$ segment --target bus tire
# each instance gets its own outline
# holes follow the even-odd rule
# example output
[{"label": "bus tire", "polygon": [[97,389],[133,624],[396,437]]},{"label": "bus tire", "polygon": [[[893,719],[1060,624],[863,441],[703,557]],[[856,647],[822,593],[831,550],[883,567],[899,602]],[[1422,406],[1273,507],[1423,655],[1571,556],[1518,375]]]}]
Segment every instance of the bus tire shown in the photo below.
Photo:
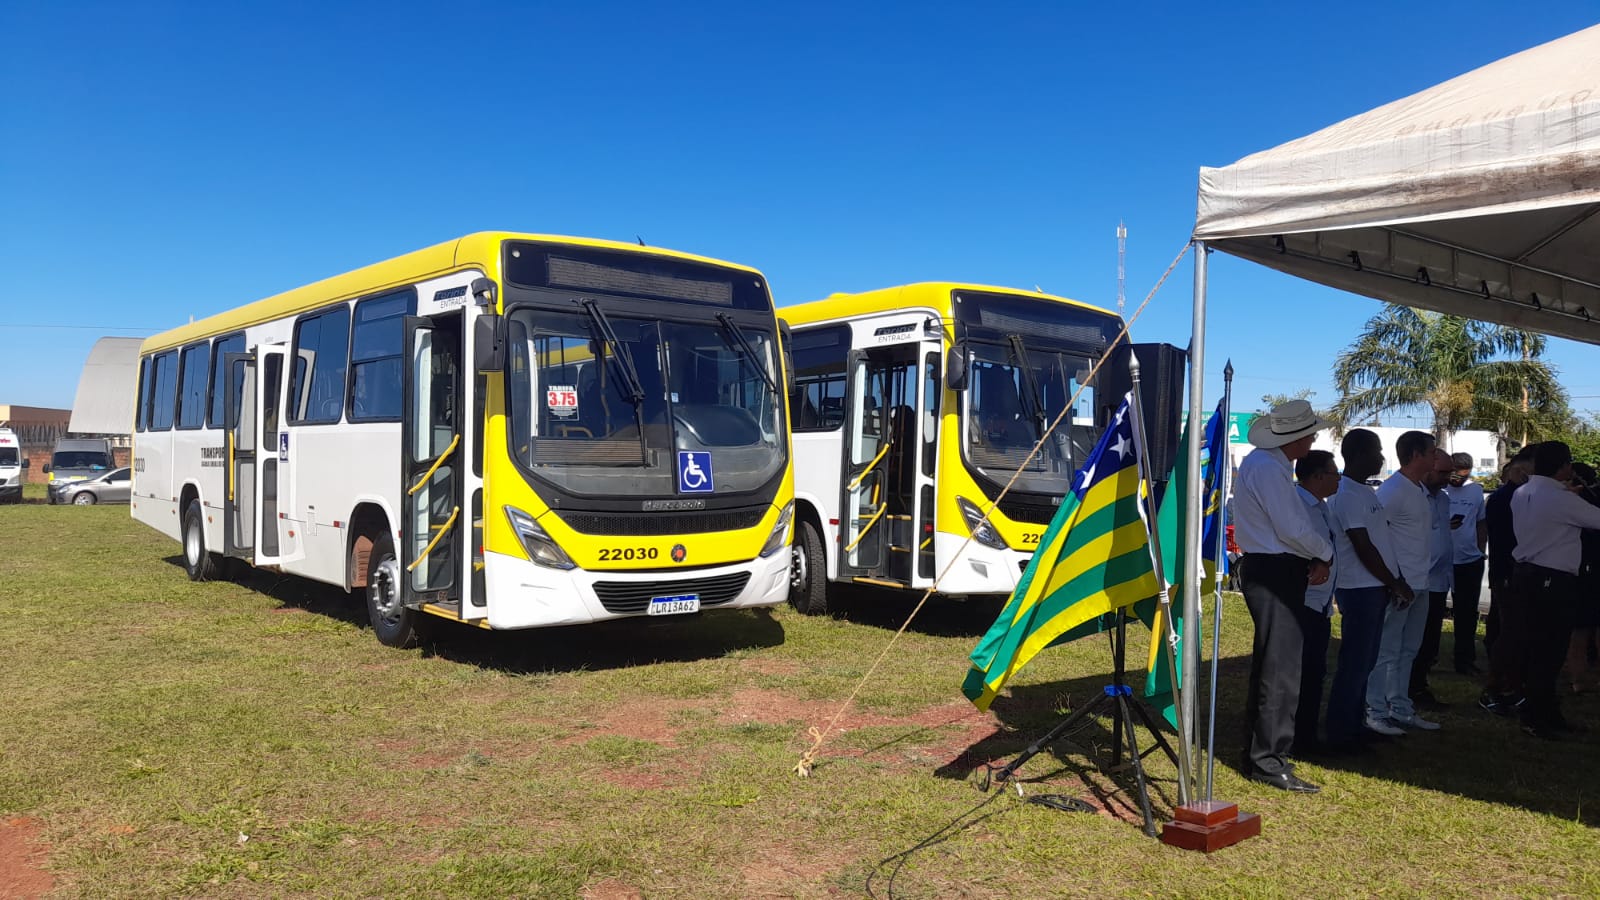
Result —
[{"label": "bus tire", "polygon": [[800,613],[807,615],[825,615],[828,611],[826,567],[822,541],[816,525],[808,519],[802,519],[798,524],[792,546],[790,602]]},{"label": "bus tire", "polygon": [[205,544],[202,509],[199,500],[195,499],[190,502],[184,513],[182,534],[184,567],[189,579],[197,582],[213,580],[218,577],[218,569],[216,560],[208,550]]},{"label": "bus tire", "polygon": [[404,572],[396,554],[392,537],[385,532],[376,538],[370,551],[366,592],[369,617],[375,636],[383,645],[406,650],[417,645],[420,638],[418,612],[403,605],[403,587]]}]

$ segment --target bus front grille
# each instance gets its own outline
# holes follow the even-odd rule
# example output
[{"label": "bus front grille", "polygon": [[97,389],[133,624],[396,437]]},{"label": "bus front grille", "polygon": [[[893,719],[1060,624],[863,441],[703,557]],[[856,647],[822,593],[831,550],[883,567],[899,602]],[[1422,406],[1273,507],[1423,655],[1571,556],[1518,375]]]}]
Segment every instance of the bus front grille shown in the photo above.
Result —
[{"label": "bus front grille", "polygon": [[738,530],[753,527],[759,523],[768,510],[767,506],[740,509],[669,513],[637,512],[613,513],[588,513],[556,512],[562,521],[574,530],[584,534],[609,536],[677,535]]},{"label": "bus front grille", "polygon": [[737,572],[724,575],[694,579],[635,582],[599,581],[594,586],[597,595],[606,611],[617,614],[644,613],[652,597],[698,595],[701,609],[729,603],[738,596],[750,578],[750,572]]},{"label": "bus front grille", "polygon": [[999,505],[999,510],[1008,518],[1016,522],[1046,525],[1052,521],[1059,507],[1053,505],[1015,501],[1003,498]]}]

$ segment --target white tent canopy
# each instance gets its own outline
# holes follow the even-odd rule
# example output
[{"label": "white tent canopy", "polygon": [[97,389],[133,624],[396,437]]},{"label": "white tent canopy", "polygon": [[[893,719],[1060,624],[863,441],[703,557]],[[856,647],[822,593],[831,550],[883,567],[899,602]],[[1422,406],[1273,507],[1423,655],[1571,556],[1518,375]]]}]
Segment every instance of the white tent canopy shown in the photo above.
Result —
[{"label": "white tent canopy", "polygon": [[1515,326],[1592,343],[1600,341],[1600,25],[1503,59],[1426,90],[1222,168],[1201,168],[1195,238],[1216,249],[1301,277],[1373,298]]},{"label": "white tent canopy", "polygon": [[[1225,167],[1201,169],[1194,239],[1198,247],[1214,248],[1306,279],[1374,298],[1600,344],[1600,25],[1481,67],[1457,78]],[[1203,251],[1197,254],[1189,379],[1191,428],[1204,417],[1207,262]],[[1184,641],[1182,728],[1194,735],[1199,647]],[[1185,544],[1198,548],[1203,500],[1198,489],[1185,499]],[[1200,486],[1200,440],[1189,441],[1188,484]],[[1185,619],[1199,620],[1198,589],[1183,590]]]}]

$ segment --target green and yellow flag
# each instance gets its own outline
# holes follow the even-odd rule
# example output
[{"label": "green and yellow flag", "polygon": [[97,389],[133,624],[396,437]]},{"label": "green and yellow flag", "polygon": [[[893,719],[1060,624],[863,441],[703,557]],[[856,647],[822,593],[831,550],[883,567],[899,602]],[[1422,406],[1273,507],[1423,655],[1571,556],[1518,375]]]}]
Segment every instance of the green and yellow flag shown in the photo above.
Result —
[{"label": "green and yellow flag", "polygon": [[[1157,532],[1162,553],[1164,574],[1172,587],[1169,598],[1179,643],[1174,648],[1173,661],[1176,672],[1169,668],[1163,648],[1164,630],[1155,597],[1135,607],[1136,615],[1152,629],[1146,682],[1143,694],[1175,728],[1178,724],[1173,684],[1182,677],[1183,641],[1191,637],[1183,619],[1184,589],[1195,580],[1199,580],[1201,605],[1215,596],[1215,569],[1214,552],[1224,526],[1221,493],[1222,469],[1230,463],[1227,454],[1227,425],[1229,418],[1224,399],[1206,425],[1202,457],[1206,502],[1202,522],[1202,566],[1196,568],[1184,544],[1183,517],[1188,488],[1186,464],[1191,430],[1185,429],[1170,482],[1167,486],[1157,516]],[[1192,638],[1201,641],[1202,623],[1195,623]],[[1179,575],[1186,571],[1193,573],[1189,580]]]},{"label": "green and yellow flag", "polygon": [[1004,610],[971,654],[971,666],[962,691],[980,709],[986,710],[1007,681],[1040,650],[1090,621],[1158,593],[1149,547],[1148,527],[1142,511],[1139,455],[1126,396],[1045,533]]}]

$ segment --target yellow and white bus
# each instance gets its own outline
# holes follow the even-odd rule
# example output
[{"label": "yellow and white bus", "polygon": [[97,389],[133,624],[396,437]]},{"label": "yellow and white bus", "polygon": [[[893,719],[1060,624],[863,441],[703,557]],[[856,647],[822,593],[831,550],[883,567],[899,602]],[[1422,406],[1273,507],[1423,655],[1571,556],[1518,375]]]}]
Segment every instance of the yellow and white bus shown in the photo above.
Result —
[{"label": "yellow and white bus", "polygon": [[[829,582],[849,582],[920,591],[932,587],[949,596],[1008,595],[1096,439],[1094,390],[1084,390],[1071,414],[1025,467],[1024,460],[1119,334],[1122,322],[1115,314],[1069,299],[1014,289],[955,283],[919,283],[787,306],[778,311],[790,328],[794,382],[791,400],[796,499],[791,601],[802,613],[826,612]],[[981,518],[1016,472],[1016,480],[985,524]]]},{"label": "yellow and white bus", "polygon": [[476,233],[249,304],[152,337],[142,346],[134,442],[132,516],[181,541],[190,578],[212,578],[226,560],[272,568],[365,593],[375,634],[385,645],[411,646],[429,614],[499,630],[776,604],[787,595],[792,491],[782,357],[770,291],[761,273],[749,268],[666,250],[605,241],[531,234]]}]

